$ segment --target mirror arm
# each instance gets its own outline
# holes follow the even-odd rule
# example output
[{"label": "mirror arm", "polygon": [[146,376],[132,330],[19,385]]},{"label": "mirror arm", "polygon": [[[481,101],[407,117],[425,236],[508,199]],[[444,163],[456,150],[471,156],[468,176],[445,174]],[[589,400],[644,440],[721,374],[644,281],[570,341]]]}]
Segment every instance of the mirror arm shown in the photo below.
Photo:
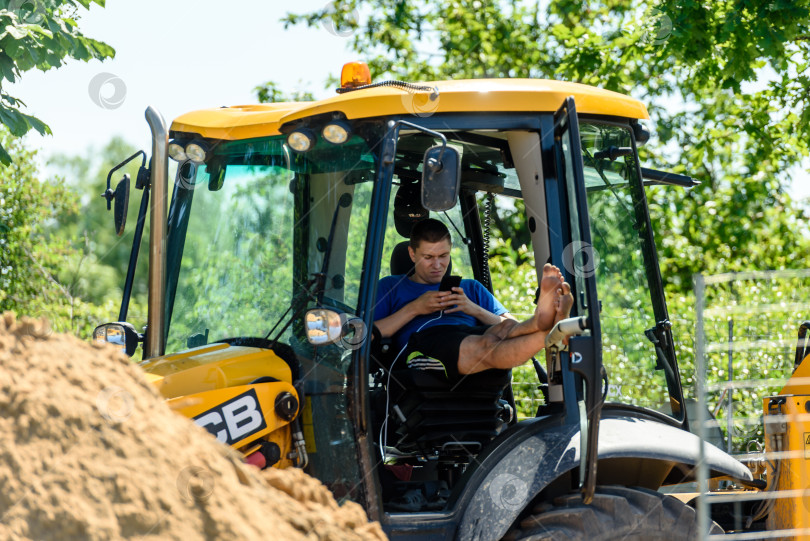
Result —
[{"label": "mirror arm", "polygon": [[130,301],[136,267],[144,228],[149,198],[149,187],[147,184],[144,188],[134,235],[133,240],[124,288],[118,321],[127,321],[128,306]]},{"label": "mirror arm", "polygon": [[[441,133],[404,120],[399,120],[397,121],[389,121],[388,128],[393,131],[392,135],[394,142],[398,141],[399,132],[402,127],[405,127],[417,130],[440,139],[442,147],[437,160],[438,163],[431,164],[431,167],[436,171],[440,170],[443,156],[447,145],[447,138]],[[393,163],[395,156],[385,157],[391,161],[387,163]],[[396,147],[394,145],[394,155],[396,151]]]},{"label": "mirror arm", "polygon": [[[100,196],[105,198],[107,203],[107,211],[111,210],[111,203],[114,198],[114,193],[111,187],[111,180],[113,173],[127,164],[139,155],[142,156],[141,170],[145,169],[146,159],[146,153],[142,150],[140,150],[124,160],[109,171],[106,182],[107,190]],[[138,177],[138,182],[142,181],[140,171]]]}]

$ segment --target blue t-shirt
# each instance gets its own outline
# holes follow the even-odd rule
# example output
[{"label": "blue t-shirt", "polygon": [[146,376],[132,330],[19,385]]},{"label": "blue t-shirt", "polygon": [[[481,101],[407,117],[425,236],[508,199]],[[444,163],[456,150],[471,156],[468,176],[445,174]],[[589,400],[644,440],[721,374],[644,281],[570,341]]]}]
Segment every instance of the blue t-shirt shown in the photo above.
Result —
[{"label": "blue t-shirt", "polygon": [[[375,321],[390,316],[426,292],[439,290],[439,284],[423,284],[415,282],[404,275],[396,275],[382,278],[378,284],[377,299],[374,314]],[[411,334],[422,327],[426,328],[439,325],[465,325],[472,326],[484,324],[474,317],[459,311],[448,314],[444,314],[438,319],[440,312],[418,316],[399,330],[394,337],[396,346],[398,350],[405,346]],[[500,302],[481,284],[475,280],[463,279],[460,285],[467,297],[477,305],[497,315],[501,315],[508,312]]]}]

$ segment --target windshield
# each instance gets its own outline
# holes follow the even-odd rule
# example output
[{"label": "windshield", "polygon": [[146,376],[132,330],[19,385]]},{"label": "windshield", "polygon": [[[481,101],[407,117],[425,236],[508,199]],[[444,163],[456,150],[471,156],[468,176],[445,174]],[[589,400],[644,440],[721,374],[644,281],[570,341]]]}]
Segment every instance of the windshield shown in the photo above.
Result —
[{"label": "windshield", "polygon": [[315,348],[305,339],[302,320],[306,309],[318,304],[348,315],[356,313],[365,252],[376,159],[363,138],[355,135],[340,146],[321,141],[307,153],[295,153],[287,147],[284,136],[214,143],[213,154],[203,166],[180,165],[170,210],[167,255],[167,351],[174,352],[231,338],[244,337],[277,340],[276,352],[292,349],[301,374],[305,399],[303,416],[310,472],[323,481],[339,497],[357,498],[359,474],[356,459],[356,440],[347,410],[346,376],[353,350],[340,343]]},{"label": "windshield", "polygon": [[651,282],[653,278],[646,270],[656,267],[650,250],[645,248],[646,222],[638,169],[629,130],[625,127],[604,124],[581,122],[580,127],[581,141],[593,250],[593,261],[574,262],[582,267],[580,275],[595,274],[601,306],[601,321],[603,360],[609,379],[607,402],[621,402],[650,408],[672,414],[673,410],[667,384],[667,372],[672,380],[674,360],[668,347],[659,347],[659,352],[644,332],[656,326],[655,302],[663,312],[663,300],[656,298]]},{"label": "windshield", "polygon": [[[337,161],[333,148],[316,148],[305,154],[293,153],[286,147],[283,136],[260,139],[221,143],[206,165],[195,167],[187,163],[178,173],[172,209],[168,267],[169,282],[169,331],[166,351],[174,351],[232,337],[276,337],[271,331],[297,299],[306,300],[307,286],[314,293],[313,276],[322,270],[328,241],[332,233],[332,247],[324,287],[324,303],[348,312],[356,310],[372,182],[372,155],[364,153],[365,143],[358,138],[345,144]],[[290,339],[291,326],[282,333],[284,342]],[[333,217],[339,207],[335,231],[331,232]],[[284,322],[274,332],[283,330]]]}]

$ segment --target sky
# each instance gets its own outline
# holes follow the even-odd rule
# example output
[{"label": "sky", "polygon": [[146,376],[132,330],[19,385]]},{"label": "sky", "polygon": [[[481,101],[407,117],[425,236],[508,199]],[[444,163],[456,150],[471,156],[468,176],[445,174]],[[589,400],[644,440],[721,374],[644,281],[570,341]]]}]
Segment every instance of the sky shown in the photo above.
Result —
[{"label": "sky", "polygon": [[[344,62],[363,59],[348,50],[349,37],[324,26],[310,28],[300,25],[285,30],[279,21],[287,12],[306,13],[326,7],[327,0],[298,0],[292,3],[273,0],[238,0],[230,2],[207,0],[180,1],[174,0],[108,0],[105,9],[93,4],[89,11],[80,10],[79,25],[85,35],[102,41],[117,49],[113,60],[85,62],[70,60],[61,68],[43,73],[35,70],[26,72],[17,84],[6,86],[7,91],[27,104],[26,113],[35,115],[50,125],[54,135],[42,137],[34,132],[26,138],[31,146],[40,149],[40,165],[49,173],[46,163],[49,156],[59,153],[85,156],[92,149],[99,151],[115,134],[151,153],[150,133],[144,118],[145,107],[152,105],[160,111],[168,124],[179,115],[196,109],[257,102],[254,87],[269,80],[277,82],[283,90],[307,89],[320,99],[334,94],[323,85],[328,76],[338,76]],[[810,198],[810,175],[797,168],[791,194],[800,198]]]},{"label": "sky", "polygon": [[53,153],[87,154],[89,146],[99,151],[113,135],[120,135],[133,144],[150,152],[150,132],[144,118],[145,107],[152,105],[160,111],[168,124],[179,115],[196,109],[257,102],[253,87],[272,79],[287,91],[306,86],[318,98],[330,97],[334,92],[323,87],[328,75],[339,75],[343,63],[357,59],[346,47],[348,38],[321,26],[309,29],[301,25],[285,31],[279,19],[289,11],[302,13],[324,8],[327,0],[269,1],[236,1],[108,0],[105,8],[92,4],[90,11],[80,10],[79,25],[84,35],[105,42],[117,50],[113,60],[84,62],[70,59],[63,67],[43,73],[35,70],[24,73],[21,81],[7,87],[7,91],[27,104],[26,112],[43,120],[52,128],[53,136],[28,135],[31,147],[40,148],[43,160]]}]

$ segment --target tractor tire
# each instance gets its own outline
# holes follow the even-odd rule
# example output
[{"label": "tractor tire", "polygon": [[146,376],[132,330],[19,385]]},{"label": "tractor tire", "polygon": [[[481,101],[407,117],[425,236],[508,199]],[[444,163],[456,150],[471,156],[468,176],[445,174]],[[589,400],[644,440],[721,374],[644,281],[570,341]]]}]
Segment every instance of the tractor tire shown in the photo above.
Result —
[{"label": "tractor tire", "polygon": [[[604,541],[618,539],[628,541],[692,541],[699,538],[696,510],[675,498],[646,489],[617,486],[601,486],[596,489],[591,505],[583,505],[580,493],[566,495],[555,499],[553,503],[542,503],[508,532],[504,539],[530,541],[553,540],[573,540]],[[724,534],[723,530],[713,522],[710,534]]]}]

